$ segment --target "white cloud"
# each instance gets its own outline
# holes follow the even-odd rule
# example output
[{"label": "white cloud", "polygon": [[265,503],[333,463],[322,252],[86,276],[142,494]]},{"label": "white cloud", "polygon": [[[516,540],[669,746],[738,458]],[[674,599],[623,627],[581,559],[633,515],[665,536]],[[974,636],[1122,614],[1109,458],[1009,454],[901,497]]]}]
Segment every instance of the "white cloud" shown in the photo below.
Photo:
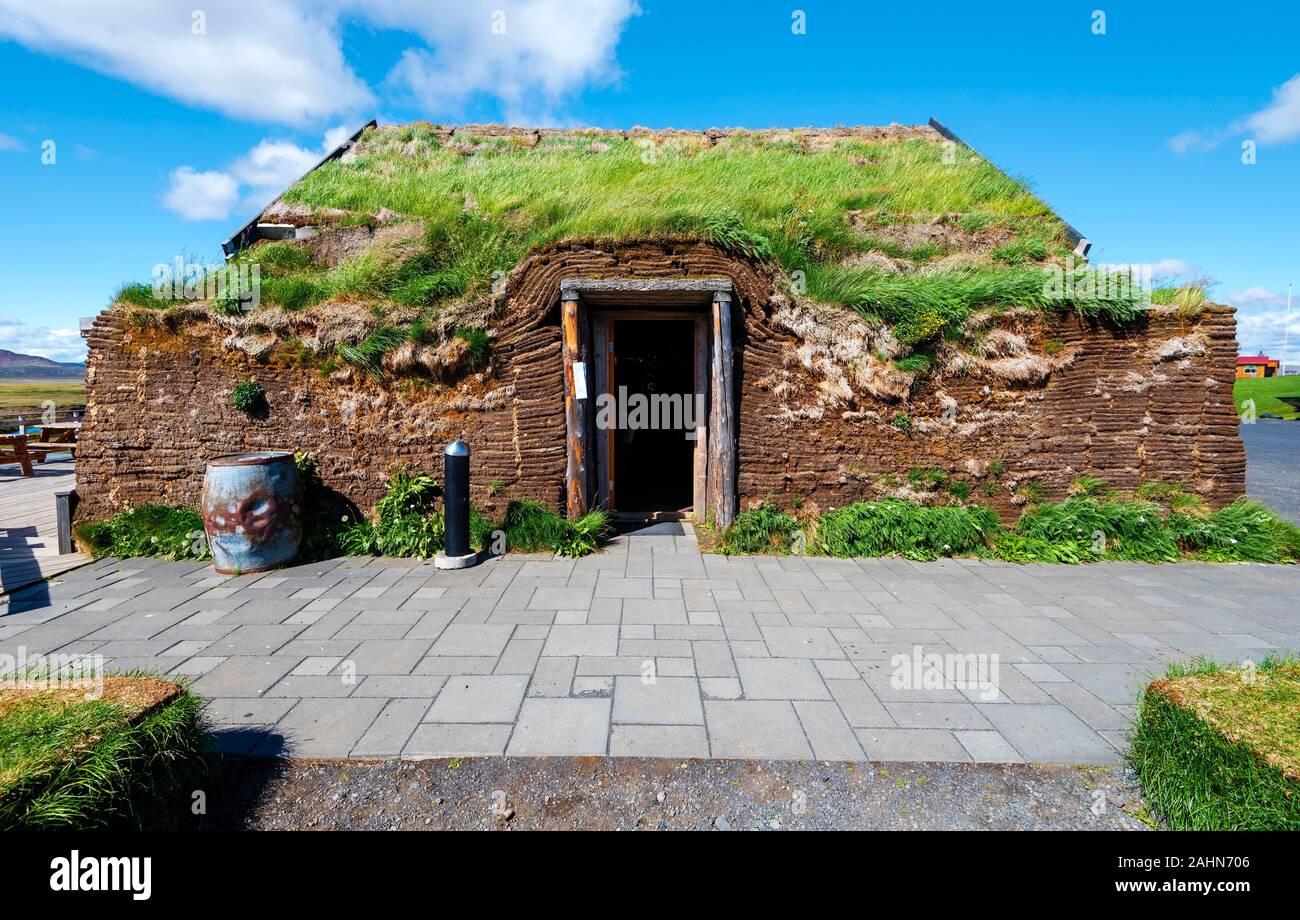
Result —
[{"label": "white cloud", "polygon": [[82,0],[0,0],[0,33],[35,50],[60,56],[174,99],[236,117],[298,125],[308,124],[337,113],[356,111],[373,105],[373,95],[344,59],[334,5],[295,0],[203,0],[204,34],[196,34],[191,9],[167,0],[137,0],[131,3],[87,3]]},{"label": "white cloud", "polygon": [[1286,294],[1263,286],[1253,286],[1224,297],[1226,303],[1237,308],[1237,336],[1240,354],[1262,354],[1281,359],[1286,348],[1291,356],[1287,367],[1295,368],[1300,362],[1300,300],[1296,301],[1291,312],[1290,324],[1287,323]]},{"label": "white cloud", "polygon": [[1246,128],[1260,143],[1284,143],[1300,139],[1300,74],[1296,74],[1275,90],[1271,103],[1265,108],[1246,117],[1244,121]]},{"label": "white cloud", "polygon": [[1165,258],[1151,263],[1152,274],[1156,277],[1185,276],[1193,275],[1197,273],[1196,267],[1183,260],[1175,258]]},{"label": "white cloud", "polygon": [[367,5],[370,17],[382,26],[409,30],[422,37],[429,47],[407,49],[389,76],[389,82],[411,93],[428,111],[455,111],[476,95],[489,94],[501,100],[507,121],[545,120],[564,95],[585,84],[608,84],[621,76],[613,54],[625,22],[640,12],[635,0],[527,0],[500,10],[497,0],[448,5],[434,15],[422,0],[381,0]]},{"label": "white cloud", "polygon": [[306,150],[290,142],[265,139],[231,165],[230,172],[241,184],[260,189],[283,190],[312,168],[322,157],[322,152]]},{"label": "white cloud", "polygon": [[236,205],[251,212],[263,206],[309,171],[321,158],[353,133],[351,129],[341,126],[326,131],[321,149],[307,149],[285,140],[264,139],[223,169],[200,172],[187,165],[171,172],[169,188],[162,198],[163,206],[185,219],[193,221],[227,218]]},{"label": "white cloud", "polygon": [[62,362],[84,361],[87,353],[86,344],[77,330],[30,326],[17,319],[0,316],[0,348],[23,354],[35,355]]},{"label": "white cloud", "polygon": [[1285,307],[1287,298],[1285,293],[1280,293],[1263,286],[1251,286],[1242,291],[1228,295],[1227,303],[1240,308],[1267,307]]},{"label": "white cloud", "polygon": [[188,166],[181,166],[170,174],[170,186],[162,200],[163,206],[189,221],[220,219],[227,217],[239,196],[239,182],[228,174],[218,171],[199,172]]},{"label": "white cloud", "polygon": [[1279,144],[1300,140],[1300,74],[1296,74],[1274,90],[1271,102],[1264,108],[1234,121],[1229,126],[1206,133],[1196,130],[1186,130],[1168,139],[1166,143],[1175,153],[1206,152],[1214,149],[1230,138],[1237,136],[1247,137],[1263,144]]},{"label": "white cloud", "polygon": [[18,139],[6,133],[0,132],[0,152],[21,152],[25,149],[25,145]]},{"label": "white cloud", "polygon": [[1182,259],[1172,258],[1165,258],[1153,262],[1145,263],[1099,263],[1096,268],[1102,271],[1121,271],[1131,269],[1135,264],[1140,268],[1149,268],[1152,276],[1156,281],[1188,277],[1194,277],[1200,274],[1196,267]]},{"label": "white cloud", "polygon": [[634,0],[518,0],[508,5],[496,0],[311,0],[204,0],[202,34],[195,34],[196,15],[168,0],[136,0],[132,4],[86,3],[82,0],[0,0],[0,34],[35,50],[63,57],[184,103],[236,117],[304,127],[341,115],[351,120],[375,107],[375,95],[345,59],[341,38],[344,23],[358,23],[409,35],[414,39],[390,74],[386,85],[414,96],[432,117],[449,114],[479,93],[500,98],[508,118],[551,111],[567,94],[589,83],[606,84],[619,76],[613,53],[627,19],[640,12]]}]

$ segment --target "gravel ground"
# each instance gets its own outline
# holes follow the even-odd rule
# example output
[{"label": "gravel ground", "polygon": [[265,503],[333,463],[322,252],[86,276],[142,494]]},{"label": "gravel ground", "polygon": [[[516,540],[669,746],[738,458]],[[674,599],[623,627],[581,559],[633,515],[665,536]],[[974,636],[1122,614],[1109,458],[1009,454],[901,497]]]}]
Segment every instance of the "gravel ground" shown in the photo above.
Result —
[{"label": "gravel ground", "polygon": [[750,761],[578,758],[496,758],[364,762],[225,759],[215,769],[206,787],[207,815],[189,816],[189,797],[172,829],[257,830],[318,829],[692,830],[887,829],[1145,830],[1150,819],[1129,774],[1120,767]]}]

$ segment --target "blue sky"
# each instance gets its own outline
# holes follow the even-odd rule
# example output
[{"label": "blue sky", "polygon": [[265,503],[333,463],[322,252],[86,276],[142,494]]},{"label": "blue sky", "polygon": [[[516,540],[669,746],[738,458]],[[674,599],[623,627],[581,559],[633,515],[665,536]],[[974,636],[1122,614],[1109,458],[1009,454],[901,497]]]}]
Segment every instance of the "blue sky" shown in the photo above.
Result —
[{"label": "blue sky", "polygon": [[[75,324],[103,308],[122,281],[149,279],[153,266],[180,256],[218,261],[221,241],[320,155],[327,140],[370,119],[699,128],[914,123],[936,116],[1006,171],[1026,177],[1046,201],[1094,242],[1094,261],[1155,263],[1167,272],[1211,276],[1217,299],[1239,306],[1241,350],[1280,354],[1286,286],[1300,277],[1300,4],[1179,2],[830,3],[819,0],[709,4],[671,0],[461,0],[316,0],[220,0],[97,2],[0,0],[0,183],[8,213],[0,225],[0,346],[72,361],[84,354]],[[1243,164],[1242,141],[1254,141],[1255,163]],[[806,33],[792,30],[796,10],[805,13]],[[47,140],[53,142],[54,163],[41,162]],[[1300,320],[1290,330],[1300,346]]]}]

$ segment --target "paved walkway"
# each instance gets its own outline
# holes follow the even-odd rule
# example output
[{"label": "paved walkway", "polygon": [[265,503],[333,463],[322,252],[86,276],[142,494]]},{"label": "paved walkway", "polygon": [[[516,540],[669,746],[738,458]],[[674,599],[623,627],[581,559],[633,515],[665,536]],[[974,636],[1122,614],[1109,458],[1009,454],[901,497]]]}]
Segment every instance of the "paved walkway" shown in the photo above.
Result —
[{"label": "paved walkway", "polygon": [[[417,757],[488,754],[1075,763],[1116,763],[1138,688],[1169,661],[1205,655],[1225,662],[1300,647],[1300,568],[1280,566],[1141,565],[1023,566],[967,560],[914,563],[896,559],[741,558],[701,555],[690,534],[621,537],[608,552],[577,561],[511,554],[456,573],[412,560],[339,559],[258,576],[220,577],[204,566],[148,560],[104,560],[55,578],[46,595],[20,592],[0,612],[0,652],[99,654],[110,668],[151,668],[195,678],[225,751],[259,755]],[[911,664],[917,648],[969,666],[963,674]]]},{"label": "paved walkway", "polygon": [[74,464],[65,454],[49,456],[47,464],[33,464],[34,476],[22,476],[18,466],[11,464],[0,466],[0,592],[12,591],[86,562],[88,558],[78,553],[59,555],[55,493],[75,488]]}]

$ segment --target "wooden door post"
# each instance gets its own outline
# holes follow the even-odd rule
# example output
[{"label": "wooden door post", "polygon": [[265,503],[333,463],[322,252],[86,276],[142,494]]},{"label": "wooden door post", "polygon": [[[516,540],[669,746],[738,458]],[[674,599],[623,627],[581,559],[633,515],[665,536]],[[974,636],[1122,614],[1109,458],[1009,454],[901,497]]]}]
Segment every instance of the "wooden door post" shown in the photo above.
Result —
[{"label": "wooden door post", "polygon": [[565,291],[562,296],[562,334],[567,438],[566,443],[566,511],[569,519],[577,519],[588,511],[588,450],[586,424],[586,408],[589,402],[590,391],[589,368],[585,367],[579,318],[579,294]]},{"label": "wooden door post", "polygon": [[733,385],[734,387],[731,320],[732,298],[730,293],[719,291],[714,293],[712,308],[712,404],[709,431],[711,446],[709,462],[709,473],[716,525],[720,528],[730,526],[734,519],[736,510],[736,485],[735,476],[736,448]]}]

